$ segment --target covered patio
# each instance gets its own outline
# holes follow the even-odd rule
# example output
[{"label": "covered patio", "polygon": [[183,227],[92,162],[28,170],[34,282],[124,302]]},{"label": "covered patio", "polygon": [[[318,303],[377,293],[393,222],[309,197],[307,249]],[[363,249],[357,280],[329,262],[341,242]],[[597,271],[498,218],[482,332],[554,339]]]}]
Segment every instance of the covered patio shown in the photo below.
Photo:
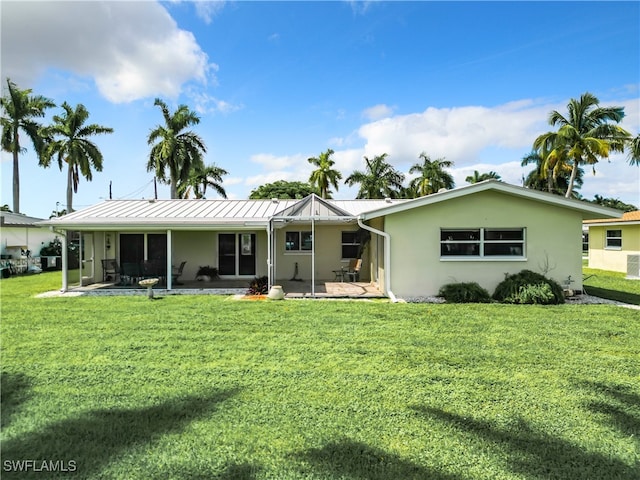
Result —
[{"label": "covered patio", "polygon": [[[284,289],[286,299],[319,298],[341,298],[362,299],[385,298],[385,296],[374,283],[366,282],[337,282],[317,281],[312,285],[311,281],[286,280],[277,283]],[[172,286],[171,290],[167,290],[166,285],[159,284],[153,289],[158,296],[187,294],[200,295],[246,295],[249,282],[243,279],[217,279],[205,282],[192,280],[187,280]],[[114,282],[98,282],[87,285],[71,287],[68,291],[76,296],[91,295],[112,296],[137,294],[146,295],[146,289],[136,284],[128,285],[120,285]]]}]

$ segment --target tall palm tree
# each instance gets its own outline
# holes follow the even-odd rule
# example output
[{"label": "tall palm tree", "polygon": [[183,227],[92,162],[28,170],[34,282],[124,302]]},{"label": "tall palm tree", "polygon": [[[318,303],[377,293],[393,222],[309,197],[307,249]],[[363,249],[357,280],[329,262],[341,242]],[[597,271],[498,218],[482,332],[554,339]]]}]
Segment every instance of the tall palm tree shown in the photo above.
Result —
[{"label": "tall palm tree", "polygon": [[636,165],[640,166],[640,134],[637,135],[629,140],[629,153],[628,160],[630,165]]},{"label": "tall palm tree", "polygon": [[[546,169],[549,165],[543,161],[542,155],[534,151],[522,158],[521,166],[525,166],[531,164],[535,164],[535,168],[524,178],[523,185],[528,188],[560,195],[564,195],[567,190],[572,169],[570,166],[562,162],[556,163],[551,170]],[[576,191],[580,189],[583,184],[583,180],[584,172],[583,168],[579,168],[574,183],[572,197],[578,197]]]},{"label": "tall palm tree", "polygon": [[67,211],[72,212],[73,192],[77,193],[79,181],[81,175],[88,181],[92,181],[92,168],[99,172],[102,171],[103,156],[96,144],[91,141],[90,137],[101,134],[112,133],[114,129],[96,124],[85,124],[90,114],[84,105],[78,104],[74,110],[66,101],[61,105],[64,112],[60,115],[53,116],[53,124],[40,130],[46,141],[46,145],[43,151],[40,165],[48,168],[53,157],[57,157],[58,165],[61,171],[65,162],[67,165]]},{"label": "tall palm tree", "polygon": [[24,132],[31,141],[39,157],[45,143],[39,133],[41,125],[32,119],[45,116],[45,109],[55,107],[55,103],[50,99],[37,95],[31,95],[32,89],[21,90],[11,80],[7,78],[8,93],[0,98],[0,103],[4,112],[1,119],[2,131],[1,148],[13,155],[13,212],[20,213],[20,208],[19,154],[25,150],[20,142],[20,130]]},{"label": "tall palm tree", "polygon": [[365,171],[355,171],[345,180],[345,184],[352,186],[355,184],[361,184],[356,198],[381,199],[387,197],[392,198],[396,198],[400,196],[405,175],[398,171],[386,161],[387,154],[385,153],[371,159],[364,157],[366,167]]},{"label": "tall palm tree", "polygon": [[501,176],[494,171],[491,171],[487,173],[481,173],[475,169],[473,175],[467,176],[465,179],[465,181],[471,184],[479,183],[480,182],[491,179],[500,180]]},{"label": "tall palm tree", "polygon": [[441,188],[450,189],[455,186],[455,182],[451,174],[450,174],[443,169],[450,168],[454,165],[454,162],[440,158],[433,160],[423,151],[418,157],[422,159],[422,163],[416,163],[410,167],[409,174],[420,174],[410,181],[418,196],[423,196],[438,192]]},{"label": "tall palm tree", "polygon": [[338,171],[332,168],[335,163],[330,157],[335,152],[331,149],[326,150],[328,151],[322,153],[317,157],[308,158],[308,162],[318,168],[312,172],[309,178],[309,183],[312,185],[317,187],[320,192],[321,197],[326,199],[330,197],[329,187],[332,186],[338,191],[338,181],[342,179],[342,174]]},{"label": "tall palm tree", "polygon": [[558,132],[549,132],[539,136],[534,142],[534,149],[541,152],[541,155],[546,163],[557,165],[564,162],[571,166],[571,173],[565,196],[571,198],[577,174],[580,167],[586,165],[594,165],[602,158],[608,158],[610,151],[622,152],[630,134],[620,127],[609,122],[619,123],[624,118],[624,107],[600,107],[598,98],[586,91],[579,100],[571,99],[567,106],[568,116],[566,117],[556,111],[552,111],[549,116],[550,125],[559,127]]},{"label": "tall palm tree", "polygon": [[180,198],[189,198],[190,192],[194,193],[195,198],[205,198],[207,187],[211,187],[222,197],[226,199],[227,195],[222,185],[222,176],[226,175],[229,173],[224,169],[214,164],[200,168],[193,168],[187,180],[179,183],[177,191]]},{"label": "tall palm tree", "polygon": [[179,182],[186,182],[192,170],[204,169],[203,155],[207,152],[203,139],[193,132],[185,129],[200,122],[200,118],[185,105],[179,105],[176,111],[171,115],[165,102],[156,97],[154,105],[160,107],[164,120],[164,125],[159,125],[151,131],[148,137],[148,144],[152,146],[147,165],[147,171],[154,170],[157,178],[162,182],[170,184],[171,199],[179,198],[177,189]]}]

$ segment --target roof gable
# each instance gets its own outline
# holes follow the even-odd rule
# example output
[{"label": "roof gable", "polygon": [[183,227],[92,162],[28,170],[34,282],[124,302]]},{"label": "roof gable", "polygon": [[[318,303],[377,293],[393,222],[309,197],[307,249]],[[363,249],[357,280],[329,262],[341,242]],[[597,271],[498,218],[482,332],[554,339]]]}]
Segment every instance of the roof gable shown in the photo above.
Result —
[{"label": "roof gable", "polygon": [[324,219],[354,217],[353,214],[342,209],[314,194],[311,194],[294,204],[275,214],[274,217],[279,218],[289,218],[296,217],[301,219],[308,218],[319,218]]},{"label": "roof gable", "polygon": [[416,208],[467,196],[486,191],[494,191],[559,207],[580,212],[585,219],[604,217],[614,218],[620,216],[621,212],[608,208],[578,200],[570,199],[557,195],[513,185],[492,179],[474,184],[436,193],[378,209],[361,215],[363,220],[389,215]]}]

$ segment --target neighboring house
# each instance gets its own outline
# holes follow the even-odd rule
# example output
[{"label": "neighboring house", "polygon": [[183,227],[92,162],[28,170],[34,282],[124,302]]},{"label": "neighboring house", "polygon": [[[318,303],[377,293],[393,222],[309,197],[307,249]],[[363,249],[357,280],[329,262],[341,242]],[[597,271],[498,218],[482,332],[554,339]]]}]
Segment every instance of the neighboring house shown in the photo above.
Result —
[{"label": "neighboring house", "polygon": [[[511,185],[493,180],[482,182],[412,200],[324,200],[314,195],[298,200],[112,200],[41,223],[53,227],[63,235],[65,231],[79,231],[84,260],[114,258],[121,264],[146,260],[160,260],[169,274],[172,265],[187,261],[184,277],[195,277],[198,266],[209,265],[217,268],[222,278],[249,278],[266,275],[270,284],[296,277],[313,281],[334,280],[334,271],[356,257],[363,258],[360,281],[375,283],[390,298],[434,295],[446,283],[476,281],[491,292],[505,276],[526,269],[540,272],[576,290],[582,290],[582,272],[580,240],[583,220],[619,216],[620,212],[593,204]],[[82,276],[96,282],[103,277],[100,262],[96,261]],[[172,289],[171,276],[167,274],[167,288]],[[68,287],[63,275],[63,290]]]},{"label": "neighboring house", "polygon": [[38,223],[43,221],[43,219],[26,216],[26,215],[2,211],[0,214],[0,240],[1,245],[0,252],[4,258],[21,259],[28,249],[32,256],[36,257],[40,255],[40,251],[43,246],[47,245],[55,238],[55,234],[47,228],[42,228]]},{"label": "neighboring house", "polygon": [[620,219],[603,219],[587,220],[583,223],[588,229],[589,240],[588,263],[590,268],[621,272],[625,272],[630,277],[640,277],[640,210],[624,213]]}]

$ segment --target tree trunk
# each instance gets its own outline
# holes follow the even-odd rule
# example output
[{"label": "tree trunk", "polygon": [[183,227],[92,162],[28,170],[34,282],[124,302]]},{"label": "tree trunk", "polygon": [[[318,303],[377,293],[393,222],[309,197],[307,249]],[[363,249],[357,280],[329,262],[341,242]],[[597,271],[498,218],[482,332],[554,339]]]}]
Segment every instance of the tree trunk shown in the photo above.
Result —
[{"label": "tree trunk", "polygon": [[66,210],[67,208],[67,213],[73,212],[72,204],[73,194],[73,190],[72,186],[73,182],[73,177],[72,166],[68,161],[68,172],[66,197],[67,205]]},{"label": "tree trunk", "polygon": [[577,175],[578,169],[578,162],[574,159],[572,170],[568,187],[565,196],[565,198],[571,198],[572,193],[575,179]]},{"label": "tree trunk", "polygon": [[19,161],[18,152],[17,148],[14,148],[13,155],[13,213],[20,213],[20,196],[19,173]]}]

